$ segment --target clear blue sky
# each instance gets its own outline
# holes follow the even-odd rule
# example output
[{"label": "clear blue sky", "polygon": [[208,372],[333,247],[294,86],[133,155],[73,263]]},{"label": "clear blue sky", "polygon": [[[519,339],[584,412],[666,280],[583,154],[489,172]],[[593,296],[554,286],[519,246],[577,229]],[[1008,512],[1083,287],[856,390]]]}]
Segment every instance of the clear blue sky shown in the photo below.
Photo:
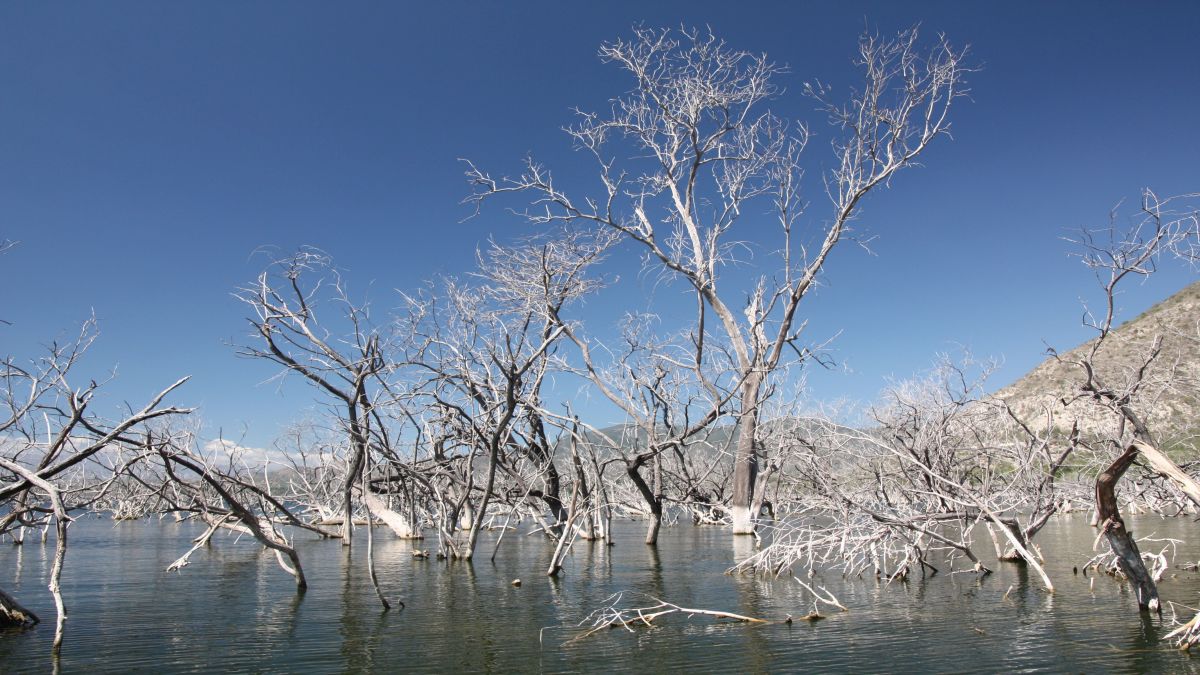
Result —
[{"label": "clear blue sky", "polygon": [[[1199,3],[718,3],[690,2],[377,3],[249,2],[231,3],[0,3],[0,236],[21,243],[0,260],[0,342],[2,352],[31,357],[41,343],[66,334],[94,309],[104,332],[88,363],[94,369],[119,368],[111,402],[137,403],[181,374],[195,375],[175,401],[199,405],[209,427],[264,445],[315,400],[307,387],[257,385],[275,372],[266,364],[239,360],[225,343],[245,334],[244,312],[230,293],[260,271],[256,247],[320,246],[348,271],[352,289],[384,310],[397,304],[392,288],[412,289],[435,274],[469,272],[476,246],[492,233],[507,237],[524,227],[497,209],[464,224],[466,186],[457,157],[468,157],[499,173],[530,152],[574,180],[583,164],[560,131],[574,106],[595,109],[630,86],[620,72],[595,57],[600,42],[627,35],[631,26],[708,25],[735,47],[765,52],[794,71],[782,83],[793,91],[771,107],[824,131],[809,102],[794,94],[805,79],[819,78],[842,90],[856,80],[849,61],[864,25],[889,33],[920,21],[926,34],[943,32],[973,53],[972,99],[953,114],[955,141],[941,143],[866,206],[862,226],[877,237],[873,257],[847,247],[831,260],[825,285],[805,309],[814,337],[843,331],[834,348],[846,371],[813,375],[814,397],[870,399],[890,376],[906,376],[927,366],[935,353],[966,345],[975,353],[1006,359],[995,385],[1003,385],[1040,361],[1045,343],[1067,348],[1087,337],[1079,325],[1079,300],[1095,288],[1059,238],[1073,227],[1103,223],[1111,206],[1148,185],[1165,194],[1199,190]],[[1173,266],[1122,298],[1127,318],[1183,286],[1194,276]],[[827,162],[827,137],[815,137],[809,161]],[[595,302],[598,320],[611,322],[620,308]],[[819,200],[819,185],[811,175],[807,195]]]}]

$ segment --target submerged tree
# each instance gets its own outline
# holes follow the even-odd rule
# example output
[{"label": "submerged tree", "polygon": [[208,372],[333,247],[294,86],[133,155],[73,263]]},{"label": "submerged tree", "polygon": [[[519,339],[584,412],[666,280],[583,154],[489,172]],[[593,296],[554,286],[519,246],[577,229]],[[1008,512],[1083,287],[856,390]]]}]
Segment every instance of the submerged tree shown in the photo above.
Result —
[{"label": "submerged tree", "polygon": [[[480,256],[480,285],[448,280],[431,295],[407,298],[409,307],[400,329],[408,338],[400,364],[407,373],[409,395],[404,402],[408,416],[418,427],[415,452],[424,455],[423,462],[411,464],[393,456],[389,466],[419,482],[434,500],[442,552],[449,557],[471,558],[494,498],[511,491],[497,489],[505,484],[523,501],[532,497],[548,506],[553,521],[545,529],[557,537],[569,516],[561,498],[561,478],[554,456],[557,444],[542,399],[542,387],[551,373],[563,368],[553,354],[566,328],[557,321],[558,312],[597,288],[599,282],[588,275],[589,267],[604,256],[613,239],[570,232],[564,236],[531,241],[509,247],[494,245]],[[455,536],[461,520],[466,538]]]},{"label": "submerged tree", "polygon": [[298,555],[283,531],[285,527],[311,532],[323,537],[336,537],[337,533],[305,520],[296,513],[299,505],[284,494],[276,494],[271,484],[271,463],[247,461],[242,448],[222,441],[201,445],[194,430],[161,428],[145,434],[144,447],[156,461],[153,474],[144,474],[138,478],[148,485],[153,484],[161,513],[199,520],[205,527],[204,532],[193,540],[194,546],[167,567],[167,571],[179,570],[188,564],[192,554],[209,543],[217,532],[223,530],[250,535],[267,549],[274,553],[280,566],[295,579],[298,591],[302,592],[309,586]]},{"label": "submerged tree", "polygon": [[[56,606],[57,621],[53,646],[55,653],[61,648],[67,611],[60,584],[68,546],[68,528],[75,513],[90,510],[137,464],[149,456],[140,447],[138,436],[147,423],[160,418],[188,414],[192,409],[163,405],[164,398],[189,379],[184,377],[161,391],[140,409],[128,408],[117,416],[98,413],[97,397],[105,383],[93,380],[78,388],[73,373],[98,335],[94,321],[87,321],[74,340],[49,345],[45,354],[26,363],[8,355],[0,365],[0,535],[8,534],[15,545],[23,545],[27,528],[43,528],[43,542],[53,524],[56,545],[48,584]],[[0,623],[21,624],[37,623],[38,618],[0,590]]]},{"label": "submerged tree", "polygon": [[1193,204],[1198,195],[1186,195],[1162,199],[1147,189],[1142,196],[1140,210],[1127,227],[1122,225],[1115,210],[1106,229],[1082,231],[1076,242],[1082,263],[1094,271],[1102,289],[1102,312],[1085,314],[1085,322],[1097,335],[1083,350],[1061,355],[1051,350],[1051,355],[1076,369],[1079,394],[1063,401],[1064,406],[1089,404],[1101,411],[1101,425],[1091,430],[1089,441],[1121,453],[1096,479],[1095,502],[1098,526],[1112,549],[1119,569],[1134,587],[1140,610],[1161,611],[1156,584],[1143,561],[1143,555],[1119,512],[1116,485],[1139,456],[1147,462],[1151,470],[1172,482],[1192,503],[1200,507],[1200,485],[1162,451],[1148,421],[1155,389],[1172,386],[1172,379],[1178,375],[1175,365],[1165,367],[1166,379],[1150,374],[1161,354],[1164,336],[1158,334],[1127,368],[1102,369],[1100,353],[1117,341],[1116,311],[1119,288],[1128,281],[1153,274],[1162,256],[1176,256],[1195,265],[1200,244],[1200,210]]},{"label": "submerged tree", "polygon": [[[697,300],[697,345],[706,340],[714,315],[718,333],[734,353],[739,389],[736,411],[740,426],[731,498],[734,533],[753,532],[751,508],[759,462],[758,426],[765,389],[774,371],[809,359],[814,353],[802,339],[804,323],[798,310],[838,244],[846,239],[867,195],[913,162],[937,137],[949,131],[948,113],[956,99],[964,94],[964,53],[941,38],[927,51],[920,46],[915,28],[888,39],[866,34],[860,41],[858,60],[865,79],[844,104],[833,101],[829,87],[807,83],[803,89],[828,115],[834,134],[835,167],[824,178],[830,212],[823,218],[807,216],[800,196],[801,156],[809,137],[807,127],[791,125],[764,107],[780,90],[774,79],[785,70],[761,55],[734,50],[708,32],[637,29],[632,39],[602,45],[599,55],[632,75],[635,89],[614,99],[608,113],[580,113],[578,122],[567,130],[575,144],[596,162],[600,191],[581,194],[557,186],[549,170],[530,159],[519,176],[496,179],[469,163],[468,176],[475,189],[469,200],[476,205],[504,193],[527,193],[533,202],[521,215],[534,224],[561,223],[612,230],[639,246],[653,265],[686,283]],[[738,260],[738,249],[760,242],[751,214],[770,209],[779,238],[763,247],[776,261],[748,292],[725,280],[723,269]]]},{"label": "submerged tree", "polygon": [[[890,385],[881,402],[869,409],[866,423],[851,426],[825,417],[794,418],[776,437],[785,467],[781,477],[787,488],[779,505],[782,512],[774,542],[739,567],[778,573],[795,565],[836,568],[851,576],[869,572],[886,579],[903,579],[915,574],[938,574],[945,560],[952,568],[961,557],[967,560],[971,571],[987,575],[990,571],[976,547],[980,524],[998,533],[1005,545],[1034,568],[1049,591],[1054,589],[1030,541],[1042,524],[1039,518],[1023,526],[1018,516],[1029,500],[1026,488],[1044,469],[1040,455],[1030,452],[1029,443],[1012,441],[999,424],[1006,420],[984,395],[983,387],[991,366],[942,358],[927,375]],[[1005,557],[998,539],[997,558]]]},{"label": "submerged tree", "polygon": [[359,483],[373,435],[386,434],[386,426],[375,407],[380,398],[388,398],[385,376],[387,343],[371,321],[369,307],[351,300],[338,273],[327,256],[314,249],[304,249],[292,256],[274,261],[254,282],[236,295],[251,309],[252,342],[239,348],[240,355],[269,361],[283,367],[283,374],[297,373],[332,399],[334,416],[347,439],[348,452],[340,490],[342,543],[349,546],[352,540],[355,490]]},{"label": "submerged tree", "polygon": [[[689,495],[688,487],[697,487],[693,450],[703,447],[719,452],[709,441],[712,424],[721,417],[736,390],[724,381],[723,372],[710,373],[704,359],[697,357],[705,349],[701,341],[689,344],[676,335],[674,339],[657,339],[650,329],[653,317],[628,316],[622,327],[620,349],[609,351],[613,361],[606,366],[596,361],[593,344],[583,336],[580,327],[563,323],[568,338],[578,347],[583,366],[577,370],[626,416],[627,422],[616,431],[606,431],[587,425],[589,447],[611,458],[603,464],[618,463],[637,496],[632,511],[647,517],[646,544],[656,544],[668,497],[679,503],[698,496],[694,491]],[[671,481],[672,463],[684,479]]]}]

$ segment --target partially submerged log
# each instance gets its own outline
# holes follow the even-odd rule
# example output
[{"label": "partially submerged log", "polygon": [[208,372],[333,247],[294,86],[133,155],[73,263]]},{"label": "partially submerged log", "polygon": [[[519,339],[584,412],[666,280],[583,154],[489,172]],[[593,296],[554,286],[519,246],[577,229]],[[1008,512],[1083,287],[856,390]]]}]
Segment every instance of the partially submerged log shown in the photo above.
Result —
[{"label": "partially submerged log", "polygon": [[207,519],[209,523],[209,528],[202,534],[193,540],[193,546],[184,554],[169,565],[166,569],[167,572],[178,571],[190,563],[190,556],[196,551],[205,546],[209,545],[214,534],[221,528],[230,524],[228,522],[229,516],[221,516],[221,517]]},{"label": "partially submerged log", "polygon": [[[298,593],[303,593],[307,588],[307,582],[298,555],[288,540],[278,532],[271,521],[257,516],[235,496],[218,478],[213,476],[204,465],[187,456],[177,453],[169,453],[164,446],[157,451],[164,460],[169,475],[173,473],[170,467],[172,462],[184,467],[197,475],[215,491],[219,494],[228,509],[228,519],[221,519],[218,526],[229,528],[244,527],[260,544],[273,551],[280,567],[295,578]],[[186,565],[186,558],[190,553],[181,558]],[[260,492],[260,496],[271,498]]]},{"label": "partially submerged log", "polygon": [[[578,626],[588,625],[589,629],[572,639],[571,642],[585,638],[603,629],[621,627],[632,632],[635,626],[652,626],[655,620],[665,615],[680,614],[691,616],[699,615],[748,623],[771,623],[767,620],[723,611],[683,607],[651,596],[644,596],[656,604],[640,607],[620,608],[624,593],[617,593],[606,600],[608,605],[591,613]],[[807,620],[816,620],[823,617],[818,616],[815,618],[803,617]],[[791,622],[790,616],[785,622]]]},{"label": "partially submerged log", "polygon": [[373,493],[365,492],[363,499],[364,503],[372,514],[388,526],[396,536],[402,539],[421,539],[424,537],[419,530],[414,528],[408,518],[388,508],[384,502]]},{"label": "partially submerged log", "polygon": [[[343,526],[345,518],[340,516],[332,516],[334,517],[323,518],[312,524],[321,527]],[[368,518],[354,518],[351,523],[355,526],[366,526],[370,523]]]},{"label": "partially submerged log", "polygon": [[[820,593],[811,586],[793,575],[793,579],[814,595],[817,601],[826,604],[839,608],[843,612],[849,611],[832,593],[823,587],[820,589],[824,594]],[[804,617],[806,619],[813,615],[817,615],[817,611],[814,602],[814,611],[808,616]],[[818,615],[818,618],[825,618]]]},{"label": "partially submerged log", "polygon": [[40,619],[31,611],[25,608],[11,596],[0,589],[0,626],[7,627],[28,627],[40,623]]}]

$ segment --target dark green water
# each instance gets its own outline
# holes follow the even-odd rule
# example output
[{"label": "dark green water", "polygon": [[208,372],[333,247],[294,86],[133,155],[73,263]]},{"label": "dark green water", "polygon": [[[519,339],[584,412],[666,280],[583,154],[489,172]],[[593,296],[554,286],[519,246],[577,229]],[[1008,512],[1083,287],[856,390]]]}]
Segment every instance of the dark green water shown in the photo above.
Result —
[{"label": "dark green water", "polygon": [[[1004,565],[983,581],[970,574],[942,574],[929,580],[882,584],[872,579],[846,581],[834,575],[816,579],[851,609],[815,623],[745,625],[672,615],[653,629],[607,630],[569,645],[577,623],[616,591],[642,592],[684,605],[777,619],[810,611],[813,599],[793,580],[727,576],[723,572],[752,542],[716,528],[665,527],[657,551],[640,543],[640,524],[622,524],[613,548],[578,542],[559,581],[543,576],[551,550],[542,538],[508,535],[494,564],[488,560],[494,539],[485,541],[474,564],[413,559],[411,545],[377,529],[378,568],[387,595],[404,599],[407,609],[382,613],[368,583],[360,537],[351,558],[337,542],[297,538],[311,588],[298,598],[290,578],[252,540],[220,535],[211,550],[198,552],[182,572],[166,573],[163,568],[186,550],[197,527],[158,522],[118,523],[89,519],[74,524],[64,586],[70,616],[60,665],[63,672],[612,672],[797,672],[1200,672],[1200,661],[1158,642],[1168,624],[1140,616],[1126,588],[1103,575],[1089,592],[1089,579],[1070,572],[1089,558],[1094,532],[1081,517],[1055,521],[1038,536],[1058,592],[1050,597],[1017,565]],[[44,623],[31,631],[0,635],[0,672],[49,672],[54,611],[45,585],[54,546],[31,542],[22,547],[0,544],[0,585],[42,616]],[[1200,576],[1174,568],[1160,587],[1164,598],[1197,606]],[[1136,535],[1190,537],[1199,526],[1185,519],[1133,521]],[[1200,560],[1200,545],[1181,548],[1173,563]]]}]

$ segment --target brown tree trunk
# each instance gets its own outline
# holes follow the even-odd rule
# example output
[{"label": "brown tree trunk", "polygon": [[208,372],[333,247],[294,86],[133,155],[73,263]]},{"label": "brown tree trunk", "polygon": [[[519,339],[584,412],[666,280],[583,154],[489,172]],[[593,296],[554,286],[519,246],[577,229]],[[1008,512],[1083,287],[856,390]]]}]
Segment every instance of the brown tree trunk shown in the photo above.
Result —
[{"label": "brown tree trunk", "polygon": [[645,543],[649,545],[656,545],[662,517],[662,504],[661,493],[654,492],[639,472],[644,460],[639,459],[627,462],[626,469],[627,474],[647,504],[649,513],[647,531]]},{"label": "brown tree trunk", "polygon": [[[1034,552],[1026,532],[1021,526],[1019,520],[1015,518],[1001,518],[996,522],[1003,525],[1009,529],[1018,542],[1028,550]],[[997,552],[997,558],[1001,561],[1022,564],[1026,563],[1025,559],[1017,549],[1010,545],[1006,547],[998,547]]]},{"label": "brown tree trunk", "polygon": [[[563,525],[570,515],[561,498],[561,476],[553,459],[553,454],[550,449],[543,422],[540,415],[532,415],[530,423],[534,433],[535,440],[529,448],[531,454],[540,463],[546,467],[545,471],[544,488],[541,494],[541,498],[552,514],[554,521],[550,534],[557,536],[561,536],[563,532]],[[572,440],[572,452],[575,453],[575,441]],[[578,466],[578,457],[574,457],[577,468]]]},{"label": "brown tree trunk", "polygon": [[1118,565],[1135,590],[1140,611],[1161,611],[1156,585],[1146,569],[1136,542],[1121,518],[1115,493],[1116,484],[1139,454],[1137,444],[1133,444],[1106,470],[1096,480],[1096,501],[1099,525],[1117,559]]},{"label": "brown tree trunk", "polygon": [[555,536],[562,536],[564,524],[570,516],[560,497],[561,485],[561,477],[554,463],[550,460],[547,465],[545,485],[545,489],[542,495],[542,499],[552,514],[554,521],[551,533]]}]

